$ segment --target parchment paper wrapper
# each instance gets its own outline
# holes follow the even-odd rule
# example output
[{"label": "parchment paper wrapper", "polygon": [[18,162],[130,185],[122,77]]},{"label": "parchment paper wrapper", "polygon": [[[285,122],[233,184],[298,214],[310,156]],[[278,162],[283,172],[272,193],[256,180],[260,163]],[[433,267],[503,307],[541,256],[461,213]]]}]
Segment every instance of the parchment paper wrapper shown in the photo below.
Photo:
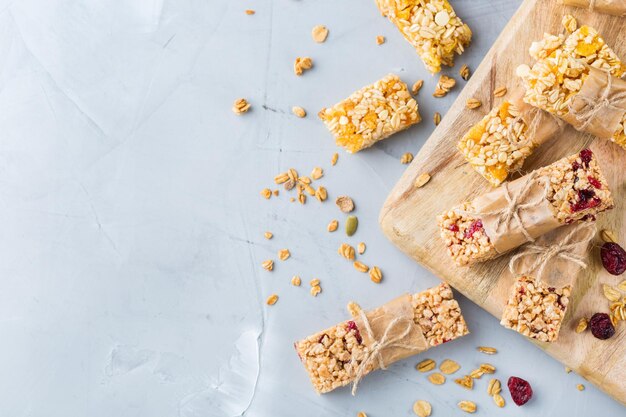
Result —
[{"label": "parchment paper wrapper", "polygon": [[[501,254],[518,247],[528,241],[523,231],[524,227],[532,238],[536,238],[561,226],[553,213],[553,209],[545,195],[546,181],[550,181],[545,177],[536,177],[533,172],[512,182],[507,183],[488,193],[478,197],[472,201],[474,210],[472,214],[480,218],[486,233],[497,252]],[[496,211],[500,211],[506,208],[509,204],[506,197],[507,187],[509,194],[512,198],[521,191],[529,180],[531,182],[530,189],[518,201],[519,205],[537,202],[533,207],[523,208],[518,211],[523,227],[519,223],[516,219],[512,219],[508,224],[504,223],[497,227],[499,214],[486,214]]]},{"label": "parchment paper wrapper", "polygon": [[626,16],[626,0],[558,0],[559,4],[561,4],[588,9],[592,11],[620,16]]},{"label": "parchment paper wrapper", "polygon": [[[428,349],[428,344],[420,326],[414,322],[414,312],[409,294],[405,294],[375,309],[365,313],[371,327],[375,340],[380,341],[389,325],[393,320],[400,317],[404,319],[388,331],[388,339],[393,339],[403,333],[406,328],[410,327],[409,334],[398,342],[413,346],[413,350],[393,346],[382,349],[380,353],[384,364],[388,365],[392,363],[411,356]],[[359,315],[354,315],[353,318],[359,329],[364,343],[368,347],[375,343],[367,332],[364,323]],[[378,365],[378,359],[373,362],[376,368]]]},{"label": "parchment paper wrapper", "polygon": [[[591,67],[588,77],[585,80],[579,92],[571,99],[569,112],[561,118],[578,130],[586,132],[605,139],[610,139],[613,135],[620,127],[619,123],[626,112],[626,98],[617,99],[618,94],[622,95],[626,93],[626,81],[612,76],[601,70]],[[582,117],[601,101],[601,98],[607,88],[609,77],[611,77],[611,84],[607,98],[611,105],[603,107],[595,114],[589,118]]]},{"label": "parchment paper wrapper", "polygon": [[527,127],[525,134],[527,139],[537,146],[542,144],[562,130],[564,123],[551,114],[528,104],[523,101],[525,90],[523,86],[519,85],[511,92],[511,98],[507,101],[517,109],[519,113],[519,117],[523,120]]}]

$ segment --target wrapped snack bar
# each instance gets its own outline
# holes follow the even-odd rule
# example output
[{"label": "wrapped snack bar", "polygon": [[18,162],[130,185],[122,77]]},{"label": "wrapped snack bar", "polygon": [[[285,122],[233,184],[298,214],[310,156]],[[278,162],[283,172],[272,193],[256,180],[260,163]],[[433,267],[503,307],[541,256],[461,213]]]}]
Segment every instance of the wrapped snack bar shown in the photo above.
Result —
[{"label": "wrapped snack bar", "polygon": [[409,127],[421,121],[416,100],[411,97],[406,84],[392,73],[382,79],[357,91],[344,100],[329,108],[322,109],[318,114],[327,127],[335,137],[337,145],[344,147],[350,153],[354,153],[371,146],[375,143]]},{"label": "wrapped snack bar", "polygon": [[461,21],[447,0],[376,0],[378,7],[383,15],[389,18],[397,27],[406,39],[417,51],[430,73],[438,73],[441,69],[441,65],[454,66],[454,54],[461,54],[470,43],[472,34],[470,28]]},{"label": "wrapped snack bar", "polygon": [[561,4],[582,8],[601,13],[610,14],[620,16],[626,16],[626,0],[557,0]]},{"label": "wrapped snack bar", "polygon": [[357,305],[352,302],[349,306],[353,319],[314,334],[298,342],[294,346],[308,374],[317,393],[326,393],[343,386],[353,384],[353,395],[361,378],[373,370],[384,369],[392,363],[424,351],[430,348],[468,334],[468,330],[457,301],[453,297],[452,289],[447,284],[443,283],[438,286],[413,295],[407,294],[395,299],[372,311],[365,312]]},{"label": "wrapped snack bar", "polygon": [[580,130],[614,142],[626,149],[626,82],[620,79],[626,71],[626,67],[598,34],[596,30],[588,26],[583,26],[567,37],[548,35],[542,41],[534,43],[529,52],[538,60],[528,71],[519,71],[526,86],[525,102],[555,115]]},{"label": "wrapped snack bar", "polygon": [[548,166],[534,171],[512,182],[508,182],[492,191],[445,212],[438,217],[440,232],[449,254],[458,265],[466,265],[494,258],[535,239],[563,225],[579,221],[595,220],[597,214],[613,207],[613,200],[606,181],[600,170],[597,159],[590,149],[585,149],[579,153],[562,159]]}]

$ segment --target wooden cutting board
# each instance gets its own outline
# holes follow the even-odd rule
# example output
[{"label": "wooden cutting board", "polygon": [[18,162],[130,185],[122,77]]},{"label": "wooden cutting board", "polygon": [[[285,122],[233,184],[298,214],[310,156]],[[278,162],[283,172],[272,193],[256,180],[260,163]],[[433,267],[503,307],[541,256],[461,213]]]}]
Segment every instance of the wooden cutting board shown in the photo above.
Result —
[{"label": "wooden cutting board", "polygon": [[[532,64],[527,51],[532,41],[541,39],[544,32],[562,34],[561,17],[568,13],[575,16],[579,23],[595,27],[620,57],[626,60],[626,18],[591,13],[585,10],[557,5],[555,0],[525,0],[469,81],[441,123],[431,136],[390,194],[380,213],[380,222],[384,233],[398,247],[496,317],[500,318],[513,282],[512,276],[506,272],[510,254],[470,268],[456,267],[447,253],[438,231],[435,218],[439,213],[490,189],[489,184],[465,162],[455,146],[459,138],[495,105],[507,98],[493,99],[493,90],[504,85],[511,90],[516,85],[515,69],[520,63]],[[579,273],[571,302],[557,342],[550,344],[536,343],[549,354],[571,368],[620,402],[626,405],[626,323],[619,323],[614,337],[606,341],[596,339],[588,332],[579,335],[574,332],[578,319],[600,311],[608,312],[608,302],[602,294],[601,283],[618,284],[626,275],[616,277],[609,275],[601,265],[598,247],[601,241],[596,240],[589,256],[589,267]],[[596,154],[614,195],[616,205],[612,211],[600,215],[597,222],[599,230],[606,228],[616,231],[619,242],[626,243],[626,151],[611,143],[591,137],[568,127],[560,135],[542,146],[527,160],[523,170],[527,172],[579,151],[589,145]],[[414,181],[422,172],[429,172],[432,178],[424,188],[414,188]],[[465,101],[472,97],[482,100],[483,106],[476,110],[466,110]]]}]

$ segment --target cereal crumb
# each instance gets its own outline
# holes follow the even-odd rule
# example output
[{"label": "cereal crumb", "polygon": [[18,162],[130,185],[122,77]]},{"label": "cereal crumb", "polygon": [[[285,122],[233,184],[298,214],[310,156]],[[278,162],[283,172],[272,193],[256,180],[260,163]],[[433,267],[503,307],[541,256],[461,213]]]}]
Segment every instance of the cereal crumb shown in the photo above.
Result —
[{"label": "cereal crumb", "polygon": [[475,109],[479,108],[482,104],[483,103],[479,100],[474,98],[471,98],[466,101],[466,107],[469,109]]},{"label": "cereal crumb", "polygon": [[264,233],[264,237],[269,240],[273,238],[273,233],[268,231],[267,231]]},{"label": "cereal crumb", "polygon": [[379,35],[376,37],[376,41],[377,45],[381,45],[385,43],[386,39],[384,36]]},{"label": "cereal crumb", "polygon": [[466,81],[469,79],[470,75],[470,71],[467,65],[465,63],[461,68],[459,72],[460,75],[462,79]]},{"label": "cereal crumb", "polygon": [[329,31],[324,25],[317,25],[313,27],[312,32],[312,37],[315,42],[320,43],[324,43],[328,35]]},{"label": "cereal crumb", "polygon": [[297,76],[298,76],[302,75],[304,71],[309,69],[312,68],[313,64],[312,59],[309,57],[297,57],[294,63],[294,71]]},{"label": "cereal crumb", "polygon": [[254,15],[255,13],[255,11],[250,9],[246,9],[248,10],[245,10],[245,13],[248,15]]},{"label": "cereal crumb", "polygon": [[304,118],[306,116],[306,112],[302,107],[298,106],[293,106],[292,109],[293,114],[300,118]]},{"label": "cereal crumb", "polygon": [[418,93],[423,86],[424,82],[423,80],[417,80],[413,85],[411,89],[412,94],[414,95],[418,94]]},{"label": "cereal crumb", "polygon": [[412,153],[404,153],[399,161],[403,164],[407,164],[411,163],[414,157]]},{"label": "cereal crumb", "polygon": [[249,102],[244,98],[240,98],[236,100],[235,101],[232,110],[235,114],[240,115],[247,112],[250,108],[251,106]]},{"label": "cereal crumb", "polygon": [[268,305],[275,305],[278,300],[278,295],[274,294],[272,294],[267,298],[266,303]]}]

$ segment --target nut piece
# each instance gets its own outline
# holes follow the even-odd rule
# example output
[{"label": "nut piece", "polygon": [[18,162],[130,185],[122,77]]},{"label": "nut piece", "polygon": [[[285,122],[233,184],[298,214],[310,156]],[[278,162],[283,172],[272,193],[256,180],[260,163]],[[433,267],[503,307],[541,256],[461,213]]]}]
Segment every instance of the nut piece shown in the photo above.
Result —
[{"label": "nut piece", "polygon": [[617,239],[614,232],[611,230],[606,229],[602,230],[600,234],[601,238],[604,242],[613,243],[617,243]]},{"label": "nut piece", "polygon": [[269,240],[273,238],[273,234],[271,232],[267,231],[264,233],[264,237]]},{"label": "nut piece", "polygon": [[573,33],[577,28],[577,21],[572,15],[568,14],[563,16],[562,21],[561,23],[568,33]]},{"label": "nut piece", "polygon": [[350,197],[346,196],[338,196],[335,202],[336,204],[342,212],[347,213],[353,211],[355,206],[353,201]]},{"label": "nut piece", "polygon": [[306,116],[306,112],[302,107],[298,106],[293,106],[292,109],[293,114],[300,118],[304,118]]},{"label": "nut piece", "polygon": [[322,168],[320,167],[315,167],[311,173],[311,178],[313,178],[313,180],[318,180],[323,177],[324,173]]},{"label": "nut piece", "polygon": [[278,256],[281,261],[283,261],[287,260],[290,256],[290,251],[287,249],[282,249],[278,252]]},{"label": "nut piece", "polygon": [[366,250],[366,246],[364,242],[360,242],[357,247],[357,249],[358,253],[362,255],[365,251]]},{"label": "nut piece", "polygon": [[576,333],[580,333],[584,332],[587,328],[588,324],[588,319],[585,317],[581,317],[575,329]]},{"label": "nut piece", "polygon": [[355,233],[357,229],[358,225],[358,219],[356,216],[350,215],[352,216],[348,216],[346,222],[345,227],[346,235],[349,236],[353,236]]},{"label": "nut piece", "polygon": [[467,65],[465,63],[461,68],[459,72],[460,76],[466,81],[469,79],[470,75],[470,71]]},{"label": "nut piece", "polygon": [[240,98],[236,100],[235,101],[232,110],[235,114],[240,115],[247,112],[250,108],[251,106],[247,101],[245,98]]},{"label": "nut piece", "polygon": [[418,94],[424,83],[424,81],[422,80],[417,80],[413,85],[411,89],[412,94],[414,95]]},{"label": "nut piece", "polygon": [[419,400],[415,402],[413,406],[413,410],[416,415],[420,417],[428,417],[431,415],[432,409],[431,404],[426,401],[422,400]]},{"label": "nut piece", "polygon": [[343,243],[338,250],[338,253],[346,259],[349,260],[354,260],[355,258],[355,251],[353,247],[348,244],[344,243]]},{"label": "nut piece", "polygon": [[328,35],[329,32],[327,28],[323,25],[318,25],[313,27],[312,32],[311,32],[313,40],[318,43],[323,43],[326,39]]},{"label": "nut piece", "polygon": [[313,67],[312,59],[309,57],[297,57],[294,63],[294,71],[297,76],[298,76],[302,75],[304,71],[309,69]]},{"label": "nut piece", "polygon": [[477,410],[476,404],[470,401],[462,401],[458,403],[459,408],[464,411],[468,413],[473,413]]},{"label": "nut piece", "polygon": [[278,298],[279,297],[275,294],[272,294],[267,298],[266,303],[268,305],[273,305],[277,302]]},{"label": "nut piece", "polygon": [[466,375],[461,378],[460,378],[453,380],[459,385],[460,385],[465,388],[471,390],[473,389],[473,379],[470,375]]},{"label": "nut piece", "polygon": [[263,268],[268,271],[272,271],[274,266],[274,264],[273,260],[267,260],[263,262],[262,265]]},{"label": "nut piece", "polygon": [[436,127],[441,121],[441,114],[439,112],[435,112],[433,116],[433,121]]},{"label": "nut piece", "polygon": [[428,376],[428,380],[433,384],[437,385],[441,385],[445,383],[446,379],[445,376],[439,373],[433,373]]},{"label": "nut piece", "polygon": [[379,34],[376,38],[376,41],[377,45],[383,45],[381,44],[385,43],[386,39],[384,36],[380,35]]},{"label": "nut piece", "polygon": [[359,261],[355,261],[353,264],[354,268],[358,271],[361,272],[366,273],[369,271],[369,267],[361,262]]},{"label": "nut piece", "polygon": [[477,349],[482,353],[488,354],[491,355],[496,354],[497,352],[496,348],[485,346],[479,346]]},{"label": "nut piece", "polygon": [[466,101],[466,107],[469,109],[474,109],[479,108],[482,104],[482,102],[474,98],[471,98]]},{"label": "nut piece", "polygon": [[382,281],[382,273],[379,267],[375,266],[374,266],[370,269],[369,273],[371,281],[378,284]]},{"label": "nut piece", "polygon": [[336,165],[338,158],[338,153],[334,153],[331,159],[331,165],[334,166]]},{"label": "nut piece", "polygon": [[291,284],[294,286],[300,286],[301,284],[301,278],[299,276],[295,275],[296,276],[293,276],[291,280]]},{"label": "nut piece", "polygon": [[503,408],[505,405],[505,401],[503,397],[499,394],[494,394],[493,397],[494,402],[498,407]]},{"label": "nut piece", "polygon": [[498,98],[503,96],[506,95],[507,91],[508,91],[506,87],[502,86],[501,86],[494,91],[494,97]]},{"label": "nut piece", "polygon": [[412,161],[414,157],[412,153],[406,153],[404,154],[403,154],[400,160],[401,163],[404,164],[408,164]]},{"label": "nut piece", "polygon": [[315,197],[318,201],[322,202],[326,200],[327,198],[327,191],[325,187],[321,186],[315,191]]},{"label": "nut piece", "polygon": [[270,199],[272,195],[271,189],[265,188],[261,191],[261,195],[266,199]]},{"label": "nut piece", "polygon": [[439,369],[445,374],[452,374],[459,370],[460,369],[460,365],[456,362],[452,360],[448,359],[446,359],[440,364]]},{"label": "nut piece", "polygon": [[432,370],[436,367],[436,363],[434,360],[430,359],[426,359],[416,364],[416,368],[418,371],[423,373],[428,372]]},{"label": "nut piece", "polygon": [[490,380],[488,385],[487,392],[490,396],[493,396],[500,393],[501,391],[501,383],[497,378],[496,380],[495,378]]},{"label": "nut piece", "polygon": [[337,220],[333,220],[328,224],[327,228],[328,232],[333,232],[337,230],[338,226],[338,222]]},{"label": "nut piece", "polygon": [[414,184],[416,188],[420,188],[430,181],[431,178],[429,174],[427,173],[422,173],[416,179]]}]

